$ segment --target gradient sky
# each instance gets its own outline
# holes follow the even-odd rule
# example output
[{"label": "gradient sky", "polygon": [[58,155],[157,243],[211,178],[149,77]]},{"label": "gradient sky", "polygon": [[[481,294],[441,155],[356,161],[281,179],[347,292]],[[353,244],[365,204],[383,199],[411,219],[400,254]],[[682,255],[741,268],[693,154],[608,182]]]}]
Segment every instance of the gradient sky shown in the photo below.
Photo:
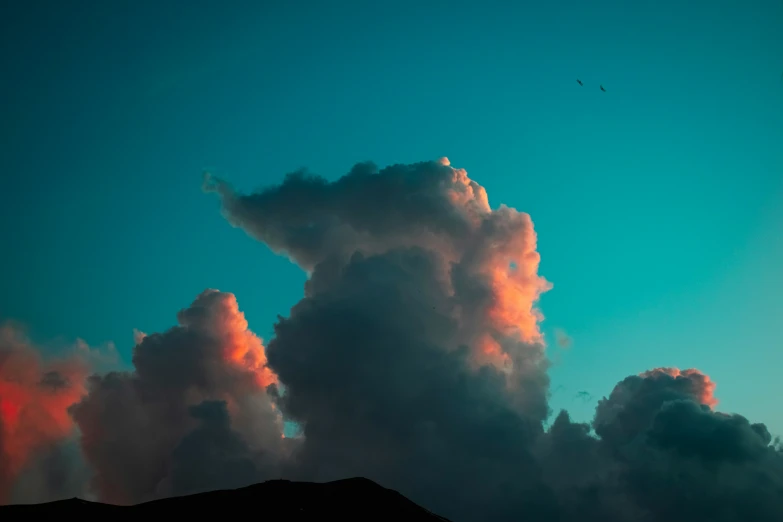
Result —
[{"label": "gradient sky", "polygon": [[302,296],[303,272],[226,223],[215,198],[200,193],[201,173],[207,169],[246,191],[280,182],[285,173],[303,166],[334,180],[356,163],[369,159],[381,166],[447,157],[487,189],[492,206],[505,204],[530,213],[538,231],[542,273],[555,287],[542,298],[543,328],[554,346],[554,328],[563,328],[575,341],[568,351],[553,349],[553,408],[567,407],[578,420],[588,420],[596,401],[625,376],[658,366],[697,367],[716,380],[720,410],[738,412],[782,435],[783,355],[783,42],[783,1],[541,1],[511,8],[512,2],[278,2],[34,1],[4,1],[0,10],[0,67],[2,188],[0,192],[0,317],[22,321],[36,340],[84,338],[90,345],[112,340],[129,360],[133,328],[160,332],[175,323],[175,314],[207,286],[235,293],[254,331],[267,339],[277,314],[284,314]]}]

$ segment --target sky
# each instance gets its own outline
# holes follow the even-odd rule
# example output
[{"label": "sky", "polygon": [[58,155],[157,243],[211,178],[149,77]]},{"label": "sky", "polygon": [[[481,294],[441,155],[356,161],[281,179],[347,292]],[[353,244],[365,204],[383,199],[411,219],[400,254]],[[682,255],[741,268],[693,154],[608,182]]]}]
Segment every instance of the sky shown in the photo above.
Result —
[{"label": "sky", "polygon": [[[765,423],[771,433],[783,436],[781,323],[783,300],[783,2],[761,0],[750,5],[727,1],[563,1],[526,3],[496,2],[229,2],[86,2],[4,2],[0,12],[0,68],[2,189],[0,193],[0,318],[20,322],[37,344],[50,347],[83,339],[90,347],[112,342],[129,366],[135,331],[163,332],[176,323],[176,315],[207,287],[234,294],[253,332],[268,342],[279,314],[285,317],[302,297],[306,274],[298,265],[228,224],[215,197],[202,192],[202,174],[208,170],[243,194],[282,183],[285,175],[303,167],[333,182],[364,160],[383,166],[435,160],[443,156],[485,188],[493,210],[503,204],[530,215],[538,237],[539,273],[554,286],[540,297],[541,327],[552,360],[550,409],[567,408],[576,421],[591,421],[598,401],[626,377],[657,367],[699,368],[717,384],[718,409]],[[555,342],[558,330],[572,339],[567,348]]]}]

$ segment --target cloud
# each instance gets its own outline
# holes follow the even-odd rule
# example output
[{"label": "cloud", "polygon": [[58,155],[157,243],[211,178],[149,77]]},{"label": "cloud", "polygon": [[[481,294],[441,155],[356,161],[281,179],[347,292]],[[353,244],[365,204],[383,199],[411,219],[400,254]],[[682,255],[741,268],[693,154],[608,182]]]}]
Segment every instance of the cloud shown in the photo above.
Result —
[{"label": "cloud", "polygon": [[183,438],[172,453],[171,492],[177,495],[192,494],[217,489],[233,489],[254,483],[262,476],[254,461],[252,452],[247,444],[237,432],[231,429],[231,421],[225,401],[205,401],[197,405],[189,407],[189,413],[202,424]]},{"label": "cloud", "polygon": [[713,394],[715,386],[709,377],[694,369],[682,371],[675,368],[658,368],[636,376],[629,376],[615,387],[609,397],[599,401],[596,410],[596,415],[593,423],[596,432],[602,439],[622,442],[636,436],[644,428],[649,426],[662,404],[676,400],[689,400],[712,408],[718,403]]},{"label": "cloud", "polygon": [[[744,418],[715,413],[714,383],[697,370],[658,369],[625,379],[598,404],[593,425],[573,424],[564,411],[546,432],[548,380],[536,301],[551,285],[537,274],[536,236],[529,216],[507,207],[490,208],[485,190],[445,160],[378,169],[369,163],[360,164],[334,183],[303,171],[288,175],[282,184],[251,195],[237,194],[225,181],[206,176],[204,189],[218,194],[228,221],[300,265],[309,275],[303,298],[277,325],[268,347],[269,363],[286,389],[280,403],[285,414],[302,426],[304,438],[291,472],[302,478],[321,480],[353,475],[369,476],[456,520],[695,520],[703,513],[751,513],[759,520],[772,520],[783,508],[774,493],[780,489],[780,454],[773,449],[761,425],[751,425]],[[756,476],[765,477],[754,495],[754,507],[743,506],[739,493]],[[738,479],[725,472],[717,478],[709,474],[722,466],[740,466]],[[689,481],[686,489],[668,486],[670,480]],[[557,344],[568,345],[570,341],[561,331]],[[693,498],[698,508],[688,507],[686,498]]]},{"label": "cloud", "polygon": [[[95,474],[93,485],[102,500],[120,504],[129,504],[200,488],[212,478],[216,484],[222,483],[209,474],[222,470],[212,457],[210,466],[187,466],[182,455],[192,455],[193,448],[203,447],[205,440],[226,441],[235,449],[243,433],[253,435],[246,452],[251,459],[253,451],[277,454],[281,443],[282,421],[266,391],[277,379],[266,366],[266,358],[261,340],[250,331],[233,295],[206,289],[192,304],[177,315],[179,325],[164,332],[144,336],[133,352],[133,372],[114,372],[90,377],[87,395],[70,409],[82,433],[82,449]],[[253,475],[251,482],[265,478],[264,469]],[[263,461],[268,465],[276,460],[266,455]]]},{"label": "cloud", "polygon": [[13,490],[20,480],[27,480],[26,490],[40,497],[48,497],[63,494],[68,478],[63,472],[58,475],[55,467],[64,468],[63,456],[58,445],[73,434],[73,423],[67,412],[67,407],[78,399],[84,391],[84,382],[88,369],[88,363],[77,350],[62,358],[45,360],[41,355],[41,350],[28,339],[19,325],[9,323],[0,325],[0,503],[18,499]]},{"label": "cloud", "polygon": [[141,343],[147,335],[147,334],[139,330],[134,328],[133,331],[133,335],[134,345],[137,345]]},{"label": "cloud", "polygon": [[[136,333],[131,370],[100,372],[83,381],[86,373],[39,361],[34,348],[11,336],[0,353],[15,353],[13,372],[0,363],[0,376],[24,390],[35,390],[34,400],[14,402],[64,422],[25,452],[0,460],[5,488],[35,493],[48,478],[68,488],[89,476],[92,490],[101,500],[123,504],[277,478],[322,480],[365,475],[458,522],[524,520],[533,522],[750,520],[775,522],[783,510],[783,455],[763,424],[716,411],[715,383],[701,371],[658,368],[625,378],[598,402],[592,423],[574,423],[563,410],[550,420],[548,368],[537,301],[552,285],[539,275],[536,236],[530,216],[504,206],[492,209],[483,188],[445,160],[379,169],[364,162],[333,183],[303,171],[288,175],[282,183],[250,196],[237,193],[225,182],[207,175],[204,189],[218,194],[227,220],[298,264],[308,275],[301,300],[274,325],[274,335],[267,345],[250,330],[233,294],[208,289],[177,315],[177,325],[162,333]],[[17,431],[0,425],[2,448],[18,446]],[[72,469],[73,452],[81,453],[88,468]],[[69,390],[76,390],[49,408],[49,400]],[[3,422],[16,418],[5,405]]]},{"label": "cloud", "polygon": [[555,329],[555,338],[557,346],[564,349],[570,348],[573,344],[573,340],[564,330],[560,329]]},{"label": "cloud", "polygon": [[89,489],[90,471],[81,454],[78,432],[75,430],[67,436],[41,447],[31,454],[26,464],[14,478],[9,502],[27,504],[77,497],[93,500],[96,498]]},{"label": "cloud", "polygon": [[[304,441],[298,460],[301,476],[322,480],[360,474],[428,501],[435,511],[484,510],[500,501],[504,493],[494,487],[502,482],[521,490],[531,486],[527,445],[536,437],[547,414],[548,368],[538,324],[542,317],[536,306],[539,295],[552,286],[537,274],[536,236],[529,216],[507,207],[491,210],[483,188],[444,160],[378,169],[371,164],[360,164],[334,183],[304,172],[290,174],[281,185],[251,196],[238,195],[223,181],[207,177],[205,188],[218,193],[229,221],[293,260],[310,274],[304,297],[277,325],[268,349],[269,362],[287,389],[281,405],[287,415],[304,427]],[[473,493],[458,500],[451,495],[459,483]]]},{"label": "cloud", "polygon": [[783,511],[783,455],[771,443],[771,438],[763,424],[753,424],[741,416],[714,412],[714,385],[707,376],[696,370],[681,371],[671,368],[662,368],[626,378],[616,386],[610,395],[599,402],[593,424],[596,437],[590,436],[588,425],[572,424],[564,411],[546,437],[541,461],[545,468],[555,470],[546,477],[565,507],[565,520],[651,520],[655,521],[730,520],[776,520]]},{"label": "cloud", "polygon": [[[387,167],[381,171],[369,163],[358,164],[347,175],[332,183],[303,171],[289,174],[282,185],[248,196],[238,195],[222,180],[206,176],[204,190],[219,193],[228,220],[271,247],[274,251],[285,254],[311,274],[304,294],[309,296],[328,289],[357,255],[370,258],[418,249],[431,260],[433,276],[441,283],[438,292],[446,295],[447,301],[431,303],[458,321],[463,339],[468,339],[478,363],[491,362],[500,367],[511,365],[515,351],[527,359],[535,352],[533,366],[543,360],[541,336],[537,323],[543,318],[535,305],[540,294],[552,286],[537,273],[540,257],[536,250],[536,237],[530,216],[504,206],[491,211],[484,188],[468,177],[464,170],[451,168],[445,160]],[[421,298],[437,300],[436,295]]]}]

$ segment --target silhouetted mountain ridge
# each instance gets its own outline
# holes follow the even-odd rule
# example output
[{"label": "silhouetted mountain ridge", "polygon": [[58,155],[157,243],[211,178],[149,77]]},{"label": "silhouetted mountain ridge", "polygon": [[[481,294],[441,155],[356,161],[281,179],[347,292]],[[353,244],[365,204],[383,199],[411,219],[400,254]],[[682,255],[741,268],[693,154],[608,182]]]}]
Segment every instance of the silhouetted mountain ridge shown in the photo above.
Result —
[{"label": "silhouetted mountain ridge", "polygon": [[449,522],[445,519],[416,504],[394,490],[385,488],[366,478],[351,478],[326,483],[296,482],[285,480],[274,480],[233,490],[221,490],[156,500],[131,506],[118,506],[88,501],[76,498],[32,505],[0,506],[0,518],[9,520],[13,517],[56,517],[69,519],[90,520],[111,516],[113,520],[133,520],[148,516],[217,516],[232,513],[257,513],[264,516],[285,517],[285,520],[309,521],[335,517],[339,520],[397,520],[432,522]]}]

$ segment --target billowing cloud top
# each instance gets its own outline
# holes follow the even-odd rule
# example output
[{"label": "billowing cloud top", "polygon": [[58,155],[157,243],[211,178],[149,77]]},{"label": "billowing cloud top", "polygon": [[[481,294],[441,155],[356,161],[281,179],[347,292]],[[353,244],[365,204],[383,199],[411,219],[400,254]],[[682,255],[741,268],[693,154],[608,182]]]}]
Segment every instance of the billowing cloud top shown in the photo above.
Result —
[{"label": "billowing cloud top", "polygon": [[[92,473],[91,489],[104,501],[128,503],[169,495],[236,486],[277,476],[314,481],[365,475],[456,521],[616,521],[779,520],[783,509],[783,457],[764,425],[716,411],[715,384],[700,371],[659,368],[624,379],[598,403],[592,425],[574,423],[561,411],[547,430],[549,382],[537,300],[551,286],[540,274],[535,232],[530,216],[507,207],[491,208],[485,190],[444,158],[438,161],[378,168],[364,162],[333,183],[302,171],[287,176],[282,184],[252,195],[237,194],[226,182],[207,175],[204,188],[219,195],[227,219],[308,272],[303,298],[277,324],[267,347],[250,331],[233,295],[208,289],[177,315],[178,325],[163,333],[136,334],[132,371],[92,375],[85,384],[77,375],[33,364],[23,386],[57,390],[67,379],[77,393],[52,410],[66,421],[55,435],[39,440],[31,450],[55,443],[70,427],[66,406],[79,429],[81,453]],[[0,477],[16,482],[29,459],[15,448],[8,420],[21,403],[3,406],[0,439],[6,458],[0,462]],[[283,438],[282,419],[298,423],[301,437]]]},{"label": "billowing cloud top", "polygon": [[[288,175],[282,185],[248,196],[237,195],[225,182],[207,175],[203,187],[220,195],[225,213],[231,223],[242,228],[277,252],[285,253],[311,274],[307,295],[312,295],[328,285],[359,256],[369,259],[418,251],[431,264],[429,277],[436,279],[446,307],[440,311],[459,323],[462,336],[455,340],[473,348],[478,362],[491,361],[502,366],[511,366],[515,355],[529,356],[531,344],[541,344],[538,323],[542,316],[534,306],[540,294],[552,286],[537,274],[540,257],[536,250],[536,237],[530,216],[504,206],[491,211],[485,190],[467,176],[465,170],[452,168],[446,158],[439,161],[389,167],[380,171],[370,163],[357,164],[347,175],[332,183],[302,171]],[[524,343],[515,350],[507,343]]]},{"label": "billowing cloud top", "polygon": [[[245,485],[266,476],[255,467],[260,460],[274,467],[258,448],[243,442],[226,419],[232,414],[237,429],[252,437],[252,443],[262,446],[264,452],[276,453],[279,449],[283,423],[265,389],[276,381],[267,365],[262,341],[250,331],[233,295],[206,289],[191,305],[177,314],[179,325],[163,333],[136,337],[141,341],[134,349],[132,374],[115,372],[89,377],[87,395],[70,409],[81,431],[84,455],[95,471],[94,486],[103,500],[121,504],[135,503],[170,494],[191,493],[198,490]],[[203,459],[210,465],[194,463],[193,458]],[[237,476],[233,471],[238,468],[244,472]],[[193,453],[203,448],[206,454]]]}]

